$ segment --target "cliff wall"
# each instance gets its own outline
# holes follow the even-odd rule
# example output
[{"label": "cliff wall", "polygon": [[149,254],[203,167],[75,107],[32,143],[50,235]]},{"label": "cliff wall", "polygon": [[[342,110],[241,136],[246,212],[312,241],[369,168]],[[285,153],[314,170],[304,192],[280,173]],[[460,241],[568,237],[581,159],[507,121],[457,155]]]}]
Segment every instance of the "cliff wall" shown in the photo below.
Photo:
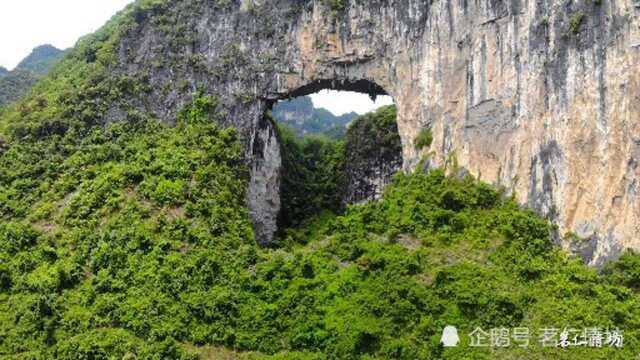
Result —
[{"label": "cliff wall", "polygon": [[[230,124],[238,128],[246,140],[247,153],[252,162],[252,178],[248,201],[260,241],[270,242],[280,205],[278,190],[281,159],[273,125],[264,115],[275,101],[328,88],[392,95],[398,108],[398,127],[402,142],[404,169],[412,169],[423,159],[431,166],[441,166],[450,158],[482,180],[502,185],[515,193],[519,199],[559,224],[559,236],[573,230],[583,241],[561,241],[562,245],[580,253],[590,264],[597,265],[626,248],[640,249],[640,204],[638,184],[640,149],[640,5],[634,0],[507,0],[421,1],[417,0],[327,1],[323,0],[221,1],[194,0],[156,4],[142,11],[117,47],[119,61],[114,70],[145,78],[151,91],[113,105],[107,120],[118,118],[131,108],[152,112],[168,122],[198,88],[221,96]],[[431,147],[418,150],[414,143],[423,129],[431,129],[434,139]]]}]

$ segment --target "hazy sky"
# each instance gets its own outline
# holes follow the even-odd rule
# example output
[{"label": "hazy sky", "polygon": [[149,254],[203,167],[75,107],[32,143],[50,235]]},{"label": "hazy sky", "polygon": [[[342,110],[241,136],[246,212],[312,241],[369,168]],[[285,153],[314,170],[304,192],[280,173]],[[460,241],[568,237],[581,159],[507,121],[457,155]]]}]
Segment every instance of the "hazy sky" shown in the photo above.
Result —
[{"label": "hazy sky", "polygon": [[12,69],[37,46],[49,43],[61,49],[72,47],[80,37],[97,30],[118,11],[124,8],[132,0],[4,0],[0,13],[0,55],[0,66]]},{"label": "hazy sky", "polygon": [[329,90],[324,90],[311,96],[312,100],[316,108],[323,108],[327,109],[336,115],[341,115],[353,111],[359,114],[364,114],[381,106],[393,104],[392,98],[388,96],[377,96],[375,104],[367,94]]},{"label": "hazy sky", "polygon": [[[65,49],[73,46],[79,38],[97,30],[118,11],[124,8],[131,0],[8,0],[3,3],[0,16],[0,65],[12,70],[36,45],[51,44],[60,49]],[[390,97],[378,97],[378,101],[374,104],[366,94],[330,91],[325,91],[311,96],[316,107],[323,107],[338,115],[352,111],[362,114],[381,106],[393,103]]]}]

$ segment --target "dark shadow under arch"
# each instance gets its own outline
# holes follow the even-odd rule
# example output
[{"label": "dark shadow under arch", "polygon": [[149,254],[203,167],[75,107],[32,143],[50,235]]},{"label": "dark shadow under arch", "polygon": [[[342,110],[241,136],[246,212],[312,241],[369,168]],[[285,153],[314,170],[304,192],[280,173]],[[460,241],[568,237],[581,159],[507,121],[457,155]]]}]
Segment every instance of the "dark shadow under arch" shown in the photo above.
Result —
[{"label": "dark shadow under arch", "polygon": [[366,94],[374,101],[379,96],[390,95],[384,88],[373,81],[365,79],[352,80],[318,79],[282,95],[271,98],[265,99],[267,102],[267,107],[270,111],[277,101],[304,96],[316,93],[325,90],[351,91]]}]

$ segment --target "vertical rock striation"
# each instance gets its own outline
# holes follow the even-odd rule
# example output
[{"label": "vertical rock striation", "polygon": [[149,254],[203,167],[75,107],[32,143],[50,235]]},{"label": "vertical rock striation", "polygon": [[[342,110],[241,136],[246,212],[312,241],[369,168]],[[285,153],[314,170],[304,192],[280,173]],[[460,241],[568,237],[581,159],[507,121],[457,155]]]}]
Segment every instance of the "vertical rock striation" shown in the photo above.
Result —
[{"label": "vertical rock striation", "polygon": [[382,196],[384,189],[391,181],[393,175],[402,169],[402,146],[397,127],[395,106],[388,106],[358,118],[353,122],[347,131],[345,145],[345,159],[346,186],[344,198],[344,204],[356,204],[378,199]]},{"label": "vertical rock striation", "polygon": [[[627,248],[640,249],[640,205],[638,177],[640,170],[640,8],[635,0],[509,0],[501,1],[345,0],[343,9],[323,0],[225,1],[193,0],[156,5],[137,16],[137,22],[117,46],[119,55],[118,72],[145,76],[152,90],[136,99],[124,99],[113,106],[113,115],[131,107],[152,112],[169,122],[197,87],[221,96],[230,124],[237,127],[246,139],[248,156],[253,162],[249,202],[260,240],[270,242],[279,208],[278,194],[279,168],[278,146],[271,123],[265,122],[264,113],[278,99],[307,94],[325,88],[361,91],[372,95],[391,94],[398,107],[398,127],[402,141],[404,169],[411,169],[427,156],[431,166],[442,166],[446,159],[456,158],[459,165],[486,181],[507,186],[519,199],[558,223],[560,235],[572,231],[585,241],[564,241],[562,245],[579,252],[589,264],[598,265]],[[418,150],[414,144],[420,131],[431,128],[434,140],[430,148]]]}]

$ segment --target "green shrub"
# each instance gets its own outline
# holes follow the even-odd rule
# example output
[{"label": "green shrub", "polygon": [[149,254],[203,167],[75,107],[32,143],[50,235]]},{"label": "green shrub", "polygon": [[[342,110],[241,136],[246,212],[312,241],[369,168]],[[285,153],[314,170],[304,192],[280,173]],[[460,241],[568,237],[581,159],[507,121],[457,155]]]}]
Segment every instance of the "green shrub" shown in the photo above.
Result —
[{"label": "green shrub", "polygon": [[584,13],[580,11],[572,15],[569,26],[570,31],[574,34],[578,34],[580,32],[580,28],[582,24],[585,17]]},{"label": "green shrub", "polygon": [[344,170],[345,162],[344,143],[321,135],[308,136],[304,138],[298,138],[292,129],[280,124],[278,129],[283,158],[283,176],[280,190],[281,194],[282,210],[279,216],[279,225],[283,229],[299,226],[306,220],[319,214],[324,210],[336,212],[340,211],[342,207],[343,190],[345,185]]},{"label": "green shrub", "polygon": [[334,13],[338,13],[342,11],[346,8],[346,1],[350,1],[348,0],[327,0],[329,6]]},{"label": "green shrub", "polygon": [[431,129],[422,129],[417,138],[416,139],[416,149],[420,150],[424,148],[428,148],[432,145],[433,139],[433,133],[432,135]]},{"label": "green shrub", "polygon": [[[179,111],[177,123],[171,128],[144,114],[128,113],[118,123],[101,124],[110,103],[146,88],[141,78],[111,75],[108,65],[113,61],[118,36],[167,2],[151,0],[138,2],[96,34],[82,40],[51,76],[39,83],[27,99],[1,114],[0,128],[7,143],[0,155],[0,357],[46,359],[178,359],[191,357],[184,348],[211,346],[254,352],[257,357],[312,359],[316,358],[487,359],[499,358],[608,359],[634,359],[640,350],[640,308],[638,254],[628,253],[600,273],[570,258],[552,244],[550,224],[486,184],[470,178],[447,177],[443,171],[397,175],[381,200],[347,208],[341,216],[329,213],[339,190],[340,147],[319,138],[302,143],[284,139],[285,146],[291,146],[301,176],[292,185],[291,221],[301,226],[290,233],[297,241],[285,241],[267,250],[257,246],[246,206],[248,172],[237,130],[221,128],[217,98],[196,92],[192,102]],[[463,336],[477,327],[528,327],[534,331],[546,327],[618,327],[626,332],[623,349],[562,349],[541,347],[497,349],[469,347],[465,341],[457,348],[443,348],[438,341],[445,325],[456,325]],[[395,108],[389,107],[367,128],[374,134],[388,135],[389,144],[396,144],[397,134],[388,131],[395,118]],[[432,136],[426,129],[419,144],[431,146]],[[292,198],[312,193],[307,203]]]}]

